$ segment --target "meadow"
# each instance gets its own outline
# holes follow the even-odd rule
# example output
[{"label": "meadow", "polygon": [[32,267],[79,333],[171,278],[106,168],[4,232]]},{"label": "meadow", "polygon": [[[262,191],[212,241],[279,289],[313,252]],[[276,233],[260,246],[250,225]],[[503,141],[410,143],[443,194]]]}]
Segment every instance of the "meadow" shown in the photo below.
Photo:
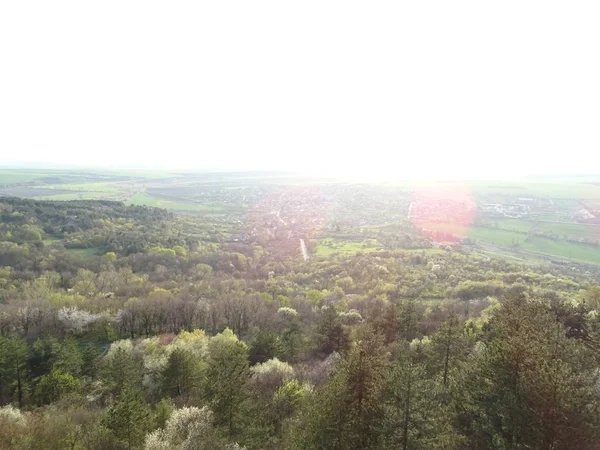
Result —
[{"label": "meadow", "polygon": [[[512,221],[506,225],[512,227],[512,231],[508,229],[473,226],[464,230],[464,237],[489,244],[510,248],[516,252],[523,250],[580,262],[600,264],[600,247],[586,244],[538,236],[528,236],[527,222],[521,221]],[[454,224],[437,223],[433,224],[427,224],[426,228],[454,233],[462,230]],[[551,230],[557,224],[547,224]],[[583,226],[573,225],[576,230]],[[514,231],[520,228],[521,231]]]},{"label": "meadow", "polygon": [[46,175],[39,173],[23,172],[13,171],[9,169],[0,169],[0,186],[5,185],[9,185],[30,182],[36,180]]},{"label": "meadow", "polygon": [[371,252],[383,249],[377,241],[371,240],[366,240],[361,242],[357,242],[342,240],[338,240],[330,238],[317,240],[316,252],[316,256],[321,257],[327,257],[334,254],[349,255],[361,252]]}]

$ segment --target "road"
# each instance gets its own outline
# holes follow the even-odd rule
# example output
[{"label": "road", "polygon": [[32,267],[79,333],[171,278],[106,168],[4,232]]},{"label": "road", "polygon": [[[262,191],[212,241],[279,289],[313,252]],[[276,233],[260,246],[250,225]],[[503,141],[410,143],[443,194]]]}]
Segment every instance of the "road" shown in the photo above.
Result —
[{"label": "road", "polygon": [[300,246],[304,260],[307,261],[309,258],[307,250],[305,243],[303,239],[300,239]]},{"label": "road", "polygon": [[280,217],[280,211],[275,211],[277,212],[272,212],[272,214],[275,214],[278,220],[285,226],[288,224]]}]

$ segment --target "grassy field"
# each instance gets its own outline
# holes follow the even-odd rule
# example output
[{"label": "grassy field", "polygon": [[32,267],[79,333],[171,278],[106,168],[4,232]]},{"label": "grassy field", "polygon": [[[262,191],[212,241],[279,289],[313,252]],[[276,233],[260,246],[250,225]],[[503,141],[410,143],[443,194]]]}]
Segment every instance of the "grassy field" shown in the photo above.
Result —
[{"label": "grassy field", "polygon": [[542,231],[555,233],[561,235],[566,235],[576,237],[590,238],[595,239],[600,237],[600,226],[596,226],[572,224],[562,224],[540,223],[535,227]]},{"label": "grassy field", "polygon": [[583,238],[598,239],[600,236],[600,226],[565,223],[554,223],[534,221],[530,221],[519,219],[499,219],[492,222],[492,228],[496,227],[501,230],[514,231],[522,233],[526,233],[530,231],[535,231],[547,233],[553,233],[560,236],[568,236],[576,238]]},{"label": "grassy field", "polygon": [[141,205],[157,207],[175,211],[182,211],[199,212],[217,214],[223,214],[228,212],[232,209],[230,207],[218,205],[206,205],[169,201],[155,198],[142,193],[138,193],[129,199],[128,204]]},{"label": "grassy field", "polygon": [[375,241],[356,242],[340,241],[329,238],[318,240],[316,251],[316,256],[326,257],[336,253],[348,255],[360,252],[370,252],[378,250],[381,250],[381,246]]},{"label": "grassy field", "polygon": [[493,221],[494,226],[496,226],[500,229],[504,230],[521,232],[526,233],[532,228],[533,224],[529,221],[518,219],[499,219]]},{"label": "grassy field", "polygon": [[582,262],[591,262],[596,264],[600,264],[600,248],[593,246],[570,242],[537,237],[532,237],[521,246],[526,250],[532,251]]},{"label": "grassy field", "polygon": [[69,183],[52,185],[34,186],[32,187],[44,188],[49,190],[53,190],[57,189],[59,190],[82,191],[87,191],[110,192],[119,192],[122,190],[113,182],[92,182],[88,183]]},{"label": "grassy field", "polygon": [[52,237],[50,237],[42,240],[45,246],[48,246],[61,241],[63,239]]},{"label": "grassy field", "polygon": [[13,171],[9,169],[0,169],[0,185],[6,185],[22,183],[30,182],[45,176],[45,174],[27,172],[23,172]]},{"label": "grassy field", "polygon": [[70,248],[66,250],[70,253],[77,254],[78,254],[82,256],[86,256],[99,255],[104,253],[104,249],[97,247],[91,247],[93,248],[78,249]]},{"label": "grassy field", "polygon": [[41,200],[55,200],[59,201],[78,200],[117,200],[121,194],[118,192],[113,193],[102,191],[73,191],[73,193],[65,193],[54,195],[46,195],[34,198]]},{"label": "grassy field", "polygon": [[495,197],[501,197],[505,196],[518,197],[540,197],[558,199],[596,199],[600,198],[600,186],[591,184],[588,179],[580,180],[573,178],[568,179],[541,179],[537,181],[527,180],[520,180],[497,182],[488,181],[484,182],[471,182],[467,184],[472,193],[476,197],[488,196]]},{"label": "grassy field", "polygon": [[[504,247],[509,247],[514,246],[515,248],[581,262],[600,264],[600,248],[595,246],[582,244],[563,240],[556,240],[548,238],[535,236],[528,237],[526,232],[511,231],[506,229],[481,227],[474,226],[465,231],[465,237]],[[437,223],[435,224],[428,224],[426,228],[456,233],[459,229],[456,225],[452,224]],[[510,223],[513,227],[525,229],[525,224],[517,223]],[[554,226],[555,224],[547,224]]]}]

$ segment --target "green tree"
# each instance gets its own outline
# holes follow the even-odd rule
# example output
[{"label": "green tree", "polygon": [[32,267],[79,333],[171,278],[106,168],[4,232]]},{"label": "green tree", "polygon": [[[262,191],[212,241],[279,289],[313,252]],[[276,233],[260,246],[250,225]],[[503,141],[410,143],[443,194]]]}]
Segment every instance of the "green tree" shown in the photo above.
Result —
[{"label": "green tree", "polygon": [[208,346],[208,363],[206,385],[206,390],[214,412],[216,423],[226,427],[230,435],[235,434],[237,417],[240,412],[240,407],[246,396],[245,389],[249,376],[248,350],[246,344],[239,340],[229,328],[211,339]]},{"label": "green tree", "polygon": [[254,336],[250,344],[249,355],[251,364],[262,363],[278,355],[278,337],[276,333],[270,330],[259,330]]},{"label": "green tree", "polygon": [[190,395],[200,386],[202,373],[200,362],[194,355],[187,351],[176,347],[170,354],[166,365],[161,375],[161,392],[172,397],[178,397],[184,395]]},{"label": "green tree", "polygon": [[69,373],[62,372],[59,368],[48,374],[41,377],[36,387],[36,394],[39,404],[46,404],[54,402],[68,395],[76,394],[80,388],[80,381]]},{"label": "green tree", "polygon": [[380,428],[382,448],[396,448],[404,450],[413,449],[455,449],[460,437],[452,430],[447,412],[436,398],[435,382],[427,376],[428,342],[415,340],[400,352],[399,356],[392,369],[380,399],[384,413]]},{"label": "green tree", "polygon": [[431,358],[430,366],[441,376],[443,386],[448,387],[450,375],[456,371],[459,362],[465,359],[469,350],[468,341],[464,333],[463,323],[461,322],[456,314],[452,313],[449,317],[438,329],[436,333],[431,337],[432,351],[435,357]]},{"label": "green tree", "polygon": [[317,352],[327,355],[333,352],[342,352],[348,349],[349,343],[349,334],[347,329],[341,322],[337,312],[332,306],[324,307],[318,324],[316,337],[317,343]]},{"label": "green tree", "polygon": [[77,341],[71,337],[65,339],[60,341],[53,337],[42,339],[38,338],[32,345],[28,360],[28,367],[33,379],[49,373],[53,370],[58,369],[65,373],[69,373],[76,377],[80,375],[83,364],[83,358]]},{"label": "green tree", "polygon": [[139,390],[130,384],[126,383],[115,401],[109,406],[105,420],[105,424],[120,441],[123,442],[128,450],[139,448],[144,438],[147,429],[149,413],[149,408],[142,398]]},{"label": "green tree", "polygon": [[301,416],[301,423],[292,431],[289,446],[296,449],[373,449],[378,448],[379,435],[377,428],[382,417],[380,394],[385,374],[385,359],[381,353],[381,341],[377,335],[360,340],[349,352],[347,356],[324,386],[314,394]]},{"label": "green tree", "polygon": [[13,394],[16,394],[17,403],[20,409],[24,407],[25,402],[29,385],[29,380],[27,366],[27,362],[29,351],[28,345],[24,339],[18,338],[4,338],[0,337],[0,376],[1,386],[4,398],[9,402],[13,400]]},{"label": "green tree", "polygon": [[143,372],[143,362],[141,358],[133,353],[131,341],[118,341],[113,343],[109,351],[102,361],[100,371],[101,376],[109,390],[113,395],[117,395],[122,389],[128,383],[134,386],[141,387]]},{"label": "green tree", "polygon": [[485,447],[513,449],[537,448],[545,450],[588,449],[596,448],[599,437],[597,414],[593,414],[600,406],[596,392],[597,368],[592,352],[581,340],[568,337],[565,328],[550,311],[549,306],[537,299],[529,299],[519,294],[505,299],[502,305],[494,314],[489,325],[488,338],[480,348],[476,361],[465,375],[461,393],[463,397],[458,405],[463,422],[472,424],[466,430],[473,440]]},{"label": "green tree", "polygon": [[161,428],[164,428],[167,422],[175,409],[175,407],[172,400],[168,398],[163,398],[156,404],[152,413],[151,424],[153,430]]},{"label": "green tree", "polygon": [[399,339],[409,342],[418,337],[418,327],[420,316],[414,299],[404,300],[399,306],[398,311],[398,335]]}]

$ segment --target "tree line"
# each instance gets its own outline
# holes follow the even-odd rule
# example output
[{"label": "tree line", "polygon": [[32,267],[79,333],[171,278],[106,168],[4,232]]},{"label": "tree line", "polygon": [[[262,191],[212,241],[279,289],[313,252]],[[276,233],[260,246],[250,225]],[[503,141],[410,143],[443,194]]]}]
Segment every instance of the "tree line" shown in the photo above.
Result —
[{"label": "tree line", "polygon": [[[40,202],[3,199],[0,246],[0,368],[0,449],[505,449],[598,449],[600,290],[591,274],[490,260],[458,250],[429,252],[384,251],[307,261],[272,253],[256,243],[206,243],[186,234],[179,219],[165,212],[104,202]],[[98,254],[79,255],[63,242],[73,235],[106,237],[83,245],[98,246]],[[13,221],[37,229],[40,236],[14,234]],[[72,222],[71,213],[84,219],[69,230],[60,228]],[[140,246],[112,245],[125,239]]]}]

